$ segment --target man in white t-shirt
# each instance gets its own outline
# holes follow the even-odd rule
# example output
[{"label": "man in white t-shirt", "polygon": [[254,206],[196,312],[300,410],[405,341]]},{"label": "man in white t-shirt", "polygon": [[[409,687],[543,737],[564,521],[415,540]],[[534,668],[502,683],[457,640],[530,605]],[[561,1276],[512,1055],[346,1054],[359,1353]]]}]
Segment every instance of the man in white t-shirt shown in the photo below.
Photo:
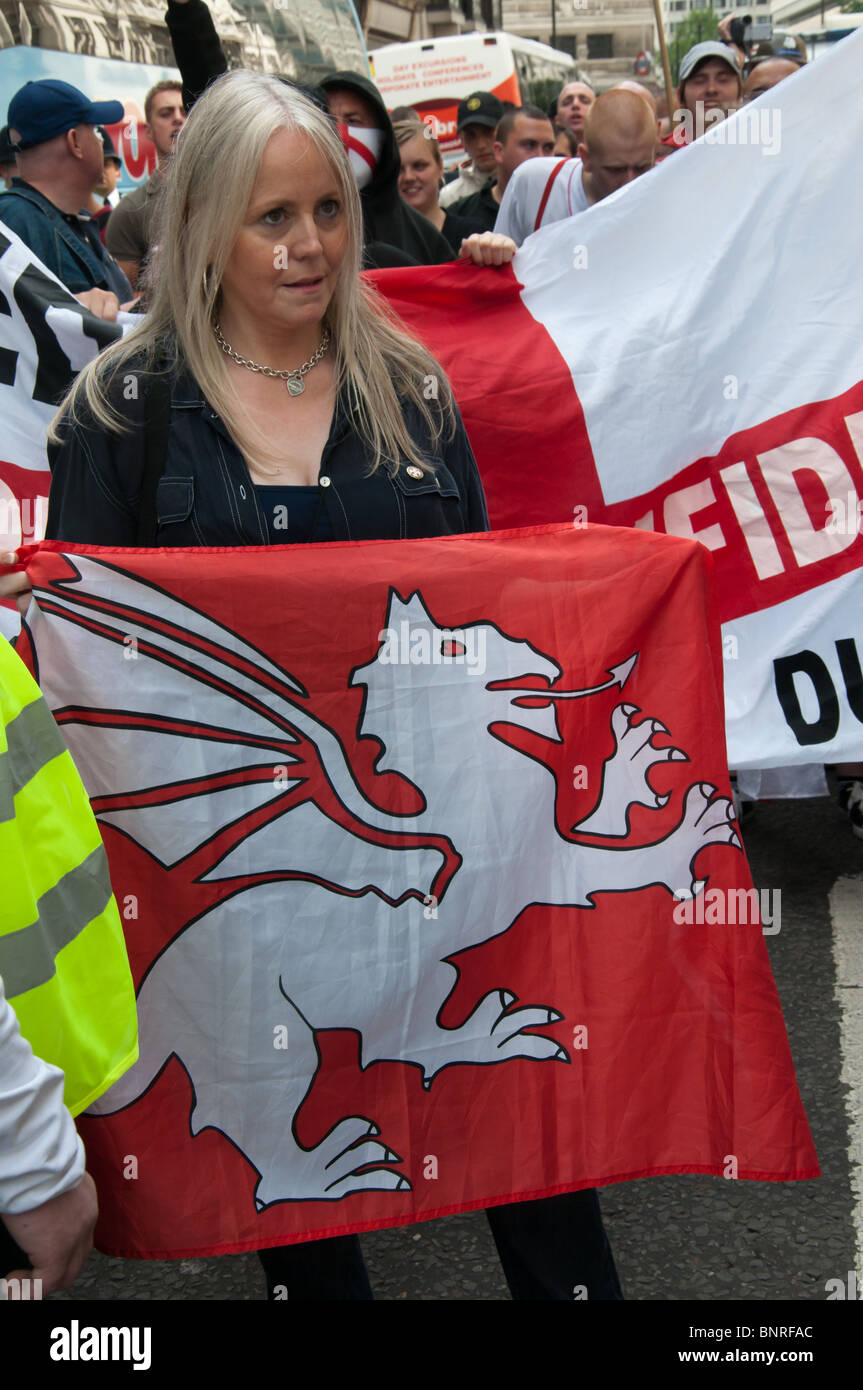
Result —
[{"label": "man in white t-shirt", "polygon": [[518,246],[535,230],[583,211],[654,166],[656,145],[656,121],[649,105],[642,96],[626,90],[614,89],[597,98],[591,107],[585,122],[583,142],[575,159],[534,158],[527,161],[515,170],[504,194],[494,231],[512,238]]}]

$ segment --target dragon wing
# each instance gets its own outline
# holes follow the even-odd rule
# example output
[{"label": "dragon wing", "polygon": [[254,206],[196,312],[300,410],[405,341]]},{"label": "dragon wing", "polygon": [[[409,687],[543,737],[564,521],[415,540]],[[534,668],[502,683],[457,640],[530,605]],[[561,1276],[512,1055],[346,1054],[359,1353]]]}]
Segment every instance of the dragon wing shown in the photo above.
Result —
[{"label": "dragon wing", "polygon": [[313,879],[343,892],[377,891],[392,902],[441,890],[457,868],[455,851],[445,837],[417,833],[412,823],[373,804],[359,787],[339,738],[308,709],[305,689],[267,655],[198,608],[106,560],[66,554],[67,576],[42,583],[34,573],[34,604],[26,621],[41,688],[64,734],[100,820],[126,834],[168,868],[184,861],[195,878],[282,877]]}]

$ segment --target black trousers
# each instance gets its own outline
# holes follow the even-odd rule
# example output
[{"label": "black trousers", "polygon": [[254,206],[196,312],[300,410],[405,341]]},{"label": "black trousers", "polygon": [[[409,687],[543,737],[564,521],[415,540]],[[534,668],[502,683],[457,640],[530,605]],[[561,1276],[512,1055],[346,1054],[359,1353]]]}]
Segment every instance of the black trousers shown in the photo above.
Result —
[{"label": "black trousers", "polygon": [[30,1261],[14,1240],[8,1231],[1,1217],[0,1220],[0,1279],[16,1269],[27,1269],[32,1268]]},{"label": "black trousers", "polygon": [[[486,1213],[510,1291],[514,1300],[569,1301],[576,1299],[615,1301],[623,1297],[594,1188],[543,1199],[488,1208]],[[358,1237],[352,1235],[259,1251],[266,1278],[269,1298],[293,1301],[368,1300],[373,1298]]]},{"label": "black trousers", "polygon": [[[512,1298],[519,1300],[619,1300],[623,1297],[595,1191],[590,1189],[545,1199],[490,1208],[486,1212]],[[265,1274],[269,1298],[293,1301],[338,1301],[371,1300],[373,1296],[357,1236],[346,1236],[259,1251]],[[0,1278],[15,1268],[26,1268],[30,1265],[0,1220]]]}]

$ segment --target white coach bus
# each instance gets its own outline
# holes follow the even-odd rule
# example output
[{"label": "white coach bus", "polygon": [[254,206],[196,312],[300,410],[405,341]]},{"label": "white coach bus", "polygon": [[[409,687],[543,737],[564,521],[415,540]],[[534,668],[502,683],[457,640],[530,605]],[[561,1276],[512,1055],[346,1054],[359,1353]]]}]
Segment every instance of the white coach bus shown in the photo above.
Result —
[{"label": "white coach bus", "polygon": [[487,91],[515,105],[531,103],[546,108],[567,81],[582,77],[571,56],[536,41],[503,32],[485,33],[478,32],[390,45],[374,50],[370,55],[374,78],[389,110],[402,106],[413,107],[432,128],[446,156],[461,149],[455,126],[458,103],[475,91]]}]

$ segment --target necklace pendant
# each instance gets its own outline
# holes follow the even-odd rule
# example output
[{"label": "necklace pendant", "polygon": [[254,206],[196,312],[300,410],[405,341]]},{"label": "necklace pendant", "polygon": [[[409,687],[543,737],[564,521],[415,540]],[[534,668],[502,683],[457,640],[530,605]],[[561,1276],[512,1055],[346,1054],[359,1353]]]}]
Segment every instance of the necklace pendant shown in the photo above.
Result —
[{"label": "necklace pendant", "polygon": [[286,387],[289,393],[293,396],[297,396],[303,393],[305,389],[303,378],[297,375],[287,377],[285,381]]}]

